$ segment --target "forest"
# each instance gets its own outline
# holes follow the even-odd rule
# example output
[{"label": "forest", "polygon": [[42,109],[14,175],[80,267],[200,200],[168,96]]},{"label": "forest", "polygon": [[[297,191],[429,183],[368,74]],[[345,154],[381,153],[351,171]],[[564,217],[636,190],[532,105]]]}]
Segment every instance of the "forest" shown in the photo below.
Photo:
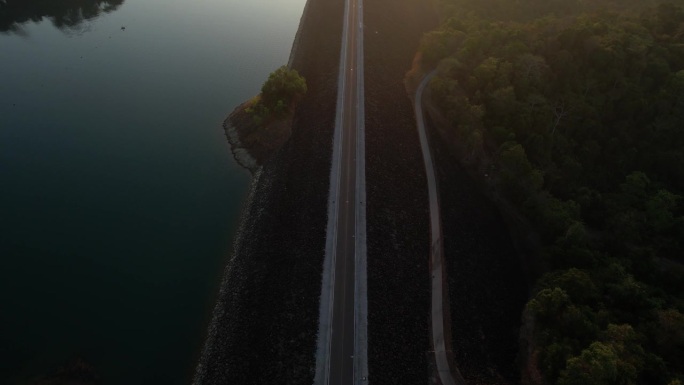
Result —
[{"label": "forest", "polygon": [[2,0],[0,4],[0,33],[16,33],[23,34],[22,25],[28,22],[39,22],[46,18],[51,20],[52,24],[57,28],[64,31],[71,29],[77,29],[84,21],[95,18],[104,13],[109,13],[116,10],[123,4],[124,0],[68,0],[64,1],[42,0]]},{"label": "forest", "polygon": [[523,316],[525,326],[534,330],[530,350],[519,352],[523,384],[652,384],[677,385],[684,381],[684,186],[684,4],[642,1],[440,0],[440,28],[425,34],[421,44],[422,66],[437,72],[430,84],[431,101],[447,122],[447,134],[441,139],[449,141],[470,173],[479,176],[538,232],[544,273],[536,280]]}]

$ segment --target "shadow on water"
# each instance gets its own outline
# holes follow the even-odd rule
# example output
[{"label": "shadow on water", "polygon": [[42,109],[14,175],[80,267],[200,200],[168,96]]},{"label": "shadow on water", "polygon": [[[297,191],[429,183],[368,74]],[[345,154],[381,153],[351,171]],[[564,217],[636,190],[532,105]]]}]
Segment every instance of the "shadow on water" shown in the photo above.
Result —
[{"label": "shadow on water", "polygon": [[103,14],[113,12],[120,7],[124,0],[8,0],[0,1],[0,33],[12,33],[23,34],[22,25],[28,22],[39,22],[46,18],[50,20],[55,27],[63,31],[78,30],[84,21],[95,19]]}]

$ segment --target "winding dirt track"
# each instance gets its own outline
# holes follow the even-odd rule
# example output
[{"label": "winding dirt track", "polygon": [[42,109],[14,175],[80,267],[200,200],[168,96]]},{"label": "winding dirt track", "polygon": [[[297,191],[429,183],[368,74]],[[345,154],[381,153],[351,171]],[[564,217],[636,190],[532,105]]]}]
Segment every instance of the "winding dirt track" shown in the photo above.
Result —
[{"label": "winding dirt track", "polygon": [[430,210],[431,245],[430,250],[431,280],[432,287],[431,310],[432,341],[438,375],[442,385],[466,385],[457,367],[451,367],[445,340],[445,318],[449,316],[444,313],[444,293],[446,279],[444,265],[444,251],[437,181],[435,175],[432,157],[425,127],[425,120],[422,108],[422,97],[425,88],[434,75],[434,70],[423,79],[416,91],[414,103],[414,108],[416,116],[416,123],[419,135],[427,179]]}]

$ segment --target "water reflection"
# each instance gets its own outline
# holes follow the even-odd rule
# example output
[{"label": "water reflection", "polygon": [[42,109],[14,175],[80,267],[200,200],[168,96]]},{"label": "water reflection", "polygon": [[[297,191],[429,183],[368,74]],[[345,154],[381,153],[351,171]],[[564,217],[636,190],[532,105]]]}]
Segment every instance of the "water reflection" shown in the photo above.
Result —
[{"label": "water reflection", "polygon": [[7,0],[0,0],[0,32],[5,33],[12,32],[22,34],[22,25],[28,22],[39,22],[46,18],[50,19],[53,25],[57,28],[64,31],[79,29],[84,21],[96,18],[102,14],[116,11],[125,0]]},{"label": "water reflection", "polygon": [[[190,385],[207,330],[243,198],[249,187],[248,176],[234,164],[220,124],[233,107],[256,92],[271,71],[286,62],[305,0],[142,0],[136,1],[0,0],[0,32],[0,62],[0,278],[0,385],[38,385],[30,379],[58,372],[60,380],[44,380],[42,385],[81,382],[64,380],[65,373],[99,373],[102,385]],[[91,29],[84,35],[71,38],[75,28],[56,29],[53,25],[68,25],[65,20],[82,20],[77,30]],[[10,30],[10,25],[31,34],[30,40]]]}]

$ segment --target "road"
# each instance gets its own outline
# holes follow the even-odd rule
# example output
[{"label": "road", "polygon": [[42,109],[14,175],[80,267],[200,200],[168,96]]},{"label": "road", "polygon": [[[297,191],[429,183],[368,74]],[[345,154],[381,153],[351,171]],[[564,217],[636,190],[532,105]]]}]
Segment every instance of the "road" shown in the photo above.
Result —
[{"label": "road", "polygon": [[318,341],[314,384],[318,385],[365,384],[368,378],[367,365],[366,235],[364,99],[363,60],[363,15],[362,0],[346,0],[343,25],[338,84],[338,96],[331,168],[326,247],[322,284]]},{"label": "road", "polygon": [[443,310],[446,276],[443,268],[444,262],[444,251],[442,239],[441,221],[438,190],[429,143],[427,137],[422,106],[422,97],[425,88],[436,72],[434,70],[424,78],[416,91],[414,102],[415,115],[427,178],[430,213],[431,244],[430,253],[431,279],[431,318],[432,340],[438,376],[442,385],[466,385],[464,380],[457,367],[450,368],[449,353],[446,348],[445,333],[445,315]]}]

